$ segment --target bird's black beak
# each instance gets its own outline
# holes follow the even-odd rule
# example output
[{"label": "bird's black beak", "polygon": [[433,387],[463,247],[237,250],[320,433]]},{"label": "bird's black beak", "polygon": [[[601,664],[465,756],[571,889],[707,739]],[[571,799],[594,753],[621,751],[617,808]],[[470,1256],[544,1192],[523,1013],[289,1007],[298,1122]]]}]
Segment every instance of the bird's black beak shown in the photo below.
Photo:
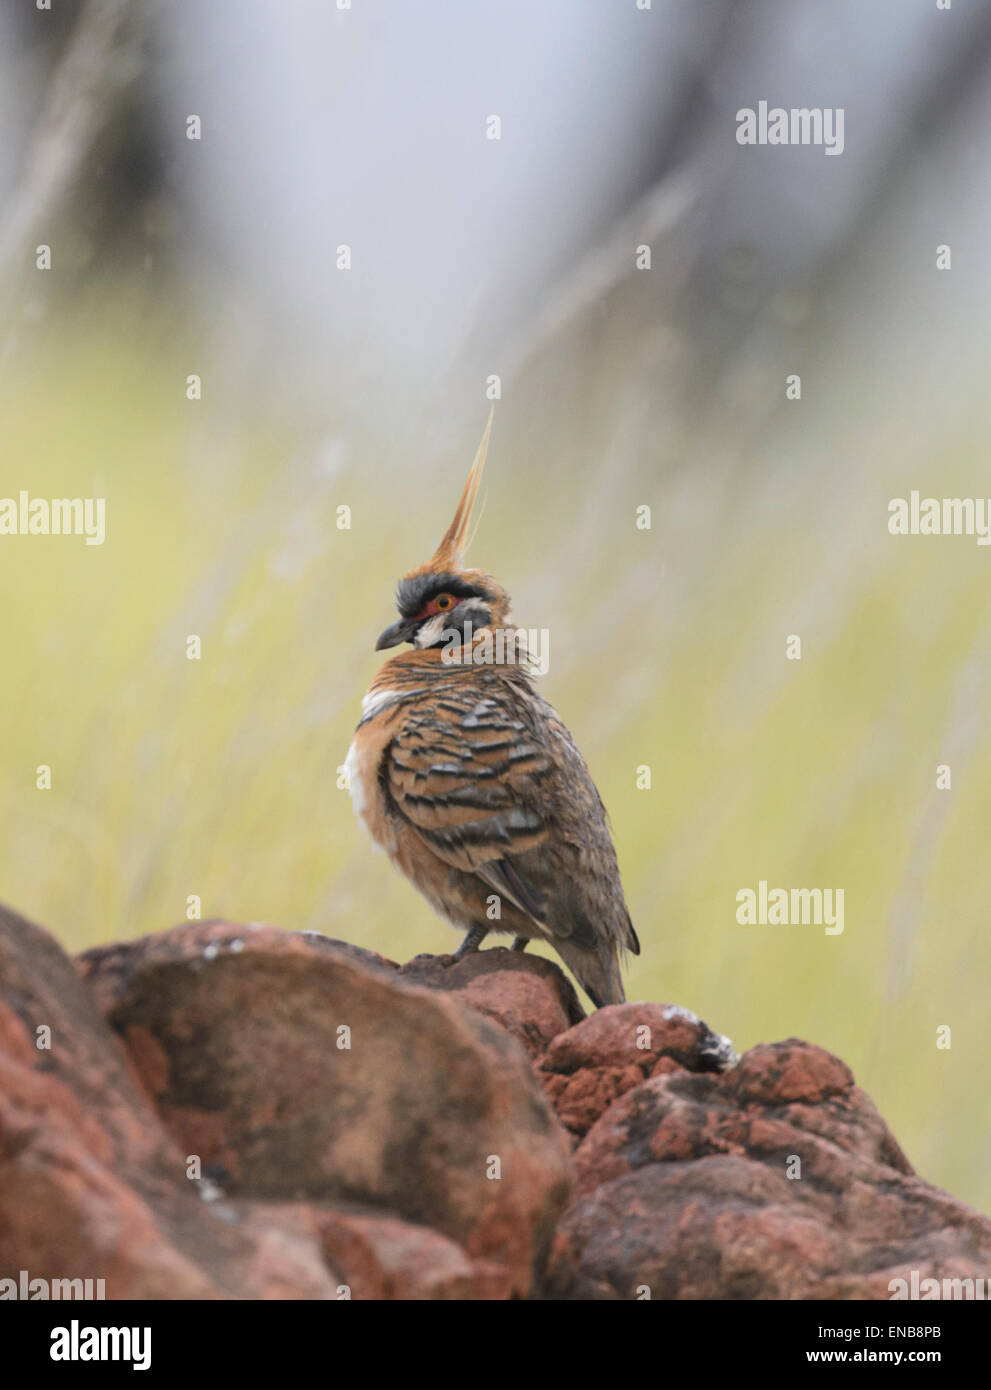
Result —
[{"label": "bird's black beak", "polygon": [[416,620],[402,619],[389,627],[381,633],[375,645],[375,650],[377,651],[393,647],[407,641],[412,641],[417,627]]}]

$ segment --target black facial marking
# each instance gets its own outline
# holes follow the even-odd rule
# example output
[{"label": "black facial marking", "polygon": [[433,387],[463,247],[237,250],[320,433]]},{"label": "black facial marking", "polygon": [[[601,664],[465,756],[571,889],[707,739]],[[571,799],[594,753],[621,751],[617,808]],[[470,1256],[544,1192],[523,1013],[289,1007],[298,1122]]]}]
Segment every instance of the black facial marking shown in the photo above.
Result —
[{"label": "black facial marking", "polygon": [[403,618],[413,618],[433,598],[442,593],[449,593],[458,598],[478,597],[489,600],[492,596],[484,587],[469,583],[454,574],[424,575],[400,581],[397,592],[397,607]]},{"label": "black facial marking", "polygon": [[471,605],[464,609],[456,608],[452,613],[439,640],[432,645],[448,644],[452,647],[461,647],[464,642],[466,625],[470,625],[473,634],[488,626],[491,620],[489,610],[481,605]]}]

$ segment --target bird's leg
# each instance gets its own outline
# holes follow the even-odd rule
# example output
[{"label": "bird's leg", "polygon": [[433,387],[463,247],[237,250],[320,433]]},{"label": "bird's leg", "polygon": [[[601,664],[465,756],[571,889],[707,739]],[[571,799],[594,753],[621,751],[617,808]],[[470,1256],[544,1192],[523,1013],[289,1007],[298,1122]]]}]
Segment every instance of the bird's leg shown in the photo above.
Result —
[{"label": "bird's leg", "polygon": [[476,952],[487,935],[489,927],[474,923],[471,927],[456,950],[451,955],[452,962],[460,960],[469,954]]},{"label": "bird's leg", "polygon": [[529,943],[529,938],[521,936],[516,936],[513,941],[511,947],[512,951],[521,953],[525,951]]}]

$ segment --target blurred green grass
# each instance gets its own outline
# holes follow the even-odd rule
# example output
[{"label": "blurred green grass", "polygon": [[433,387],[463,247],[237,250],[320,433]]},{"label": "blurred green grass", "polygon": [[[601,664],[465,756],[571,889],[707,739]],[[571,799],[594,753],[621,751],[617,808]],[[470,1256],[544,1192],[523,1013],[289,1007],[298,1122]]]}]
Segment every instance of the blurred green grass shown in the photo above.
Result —
[{"label": "blurred green grass", "polygon": [[[714,509],[714,483],[701,468],[678,479],[680,510],[665,513],[649,475],[631,473],[591,489],[595,460],[528,456],[523,421],[498,420],[487,477],[488,503],[471,561],[495,572],[514,594],[517,622],[551,629],[551,669],[540,686],[576,735],[609,808],[628,897],[644,950],[628,972],[628,995],[690,1006],[742,1048],[797,1034],[844,1057],[923,1176],[991,1210],[990,1098],[983,1084],[989,981],[985,860],[991,796],[991,739],[978,714],[989,708],[989,555],[971,539],[895,540],[885,535],[886,499],[918,485],[940,495],[981,493],[980,448],[966,442],[905,483],[893,441],[855,497],[810,473]],[[431,553],[459,489],[476,439],[419,475],[415,439],[382,451],[371,434],[316,466],[313,446],[257,404],[184,400],[187,365],[150,338],[144,348],[109,324],[104,335],[64,336],[6,372],[2,495],[107,495],[108,536],[102,549],[73,538],[0,539],[0,622],[6,659],[0,740],[0,897],[77,949],[173,925],[197,894],[204,914],[325,931],[399,959],[452,948],[455,937],[366,841],[337,782],[399,574]],[[846,929],[840,938],[813,927],[739,927],[736,893],[762,878],[779,885],[844,888]],[[634,506],[654,503],[653,530],[634,529]],[[939,762],[953,764],[953,791],[935,791]],[[803,660],[785,661],[785,637],[802,634]],[[35,767],[52,765],[54,789],[36,790]],[[652,790],[636,790],[636,767],[651,765]],[[952,1026],[952,1050],[936,1050],[938,1025]],[[186,660],[187,635],[202,638],[202,660]],[[336,529],[338,505],[352,507],[352,529]]]}]

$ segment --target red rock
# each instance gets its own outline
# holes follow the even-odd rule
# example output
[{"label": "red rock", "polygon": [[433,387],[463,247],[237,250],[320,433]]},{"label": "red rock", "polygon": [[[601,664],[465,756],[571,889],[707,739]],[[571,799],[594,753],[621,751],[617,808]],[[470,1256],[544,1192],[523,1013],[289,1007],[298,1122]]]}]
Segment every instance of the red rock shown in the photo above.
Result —
[{"label": "red rock", "polygon": [[[75,967],[49,936],[0,909],[0,1277],[106,1279],[108,1297],[429,1300],[544,1298],[891,1298],[893,1279],[984,1279],[991,1264],[991,1221],[916,1177],[880,1115],[839,1058],[799,1041],[755,1047],[736,1064],[728,1044],[683,1010],[652,1004],[617,1005],[584,1019],[558,968],[538,958],[491,949],[454,966],[421,959],[404,968],[341,942],[269,928],[206,922],[88,953]],[[191,1154],[205,1166],[201,1181],[186,1176]],[[51,1050],[35,1046],[41,1026],[51,1029]]]},{"label": "red rock", "polygon": [[752,1049],[736,1068],[719,1075],[675,1071],[651,1077],[622,1095],[592,1126],[574,1154],[580,1194],[561,1223],[549,1285],[555,1296],[575,1298],[636,1298],[647,1288],[652,1298],[887,1298],[894,1265],[934,1274],[952,1267],[978,1277],[991,1262],[991,1221],[917,1178],[869,1098],[855,1084],[847,1066],[820,1048],[793,1040]]},{"label": "red rock", "polygon": [[[16,1277],[22,1268],[34,1279],[104,1279],[108,1298],[209,1298],[254,1295],[251,1268],[260,1242],[212,1215],[185,1174],[185,1161],[134,1080],[123,1053],[69,959],[50,936],[0,908],[0,1277]],[[321,1260],[283,1260],[300,1297],[330,1297],[334,1286]],[[39,1050],[35,1044],[38,1027],[51,1028],[51,1049]]]},{"label": "red rock", "polygon": [[552,1039],[586,1017],[573,987],[557,964],[540,957],[515,952],[503,947],[483,949],[451,964],[445,957],[420,956],[401,968],[400,976],[410,982],[446,992],[494,1021],[514,1035],[533,1058],[540,1056]]},{"label": "red rock", "polygon": [[540,1065],[540,1076],[562,1122],[574,1136],[581,1137],[619,1096],[636,1086],[652,1073],[660,1074],[672,1068],[700,1072],[716,1071],[736,1058],[727,1042],[687,1011],[668,1005],[649,1003],[628,1003],[604,1008],[552,1040]]},{"label": "red rock", "polygon": [[815,1102],[847,1091],[854,1085],[851,1071],[841,1060],[819,1047],[792,1039],[772,1046],[759,1044],[746,1053],[728,1079],[728,1089],[750,1102],[774,1104],[795,1100]]},{"label": "red rock", "polygon": [[461,1246],[430,1228],[409,1223],[387,1214],[329,1213],[320,1220],[325,1252],[355,1299],[418,1300],[481,1300],[504,1299],[510,1297],[511,1285],[504,1266],[481,1260],[471,1260]]},{"label": "red rock", "polygon": [[80,964],[91,989],[124,1044],[139,1039],[130,1057],[160,1115],[184,1152],[197,1155],[226,1191],[240,1198],[372,1205],[433,1229],[462,1245],[470,1258],[502,1265],[513,1293],[526,1295],[543,1263],[570,1185],[569,1149],[519,1046],[505,1031],[447,993],[416,987],[388,968],[370,964],[324,941],[268,928],[206,923],[186,925],[136,942],[87,953]]}]

